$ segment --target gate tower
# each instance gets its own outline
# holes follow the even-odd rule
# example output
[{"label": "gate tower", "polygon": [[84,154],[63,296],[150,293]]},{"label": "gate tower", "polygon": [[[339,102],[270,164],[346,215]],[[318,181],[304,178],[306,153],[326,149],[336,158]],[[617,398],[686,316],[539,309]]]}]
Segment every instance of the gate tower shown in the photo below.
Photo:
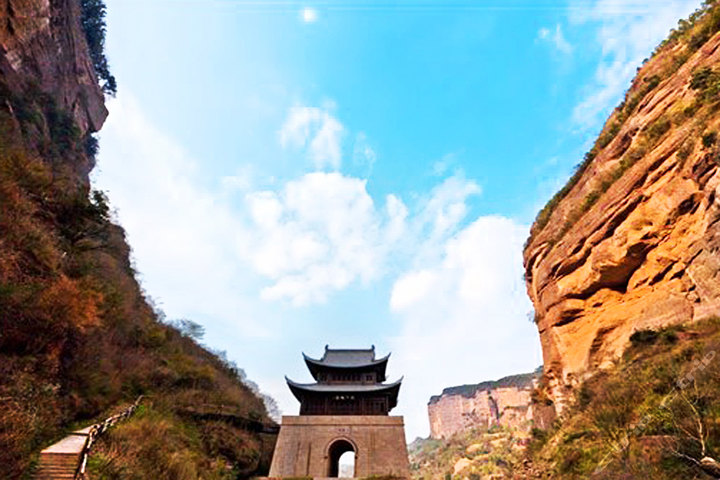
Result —
[{"label": "gate tower", "polygon": [[330,349],[327,345],[322,359],[314,359],[303,354],[305,362],[316,383],[302,384],[286,378],[288,386],[300,403],[300,416],[283,416],[282,423],[270,470],[270,477],[301,477],[330,478],[339,476],[339,459],[342,454],[352,451],[355,457],[354,477],[359,478],[375,475],[390,475],[399,478],[410,478],[409,467],[402,416],[389,416],[389,411],[396,406],[401,380],[385,384],[388,356],[376,359],[374,346],[370,349]]}]

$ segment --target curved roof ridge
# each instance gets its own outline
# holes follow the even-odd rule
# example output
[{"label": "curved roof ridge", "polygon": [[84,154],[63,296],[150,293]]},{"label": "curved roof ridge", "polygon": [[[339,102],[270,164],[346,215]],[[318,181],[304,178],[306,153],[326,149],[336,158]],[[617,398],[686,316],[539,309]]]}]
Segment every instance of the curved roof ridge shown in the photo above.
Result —
[{"label": "curved roof ridge", "polygon": [[313,387],[320,386],[325,389],[337,388],[340,389],[347,387],[371,387],[379,389],[382,389],[396,386],[401,384],[404,379],[404,375],[395,381],[385,383],[365,384],[354,384],[350,383],[346,384],[341,383],[337,384],[302,383],[294,381],[285,374],[285,379],[288,384],[297,387]]},{"label": "curved roof ridge", "polygon": [[[355,367],[359,366],[372,365],[384,362],[388,360],[392,352],[390,352],[383,357],[379,358],[373,358],[367,361],[358,361],[351,365],[337,365],[331,364],[326,362],[326,358],[325,354],[322,358],[318,359],[309,356],[303,352],[302,353],[304,360],[315,364],[324,365],[329,365],[343,367]],[[361,351],[365,352],[370,350],[342,350],[345,352],[350,352]]]}]

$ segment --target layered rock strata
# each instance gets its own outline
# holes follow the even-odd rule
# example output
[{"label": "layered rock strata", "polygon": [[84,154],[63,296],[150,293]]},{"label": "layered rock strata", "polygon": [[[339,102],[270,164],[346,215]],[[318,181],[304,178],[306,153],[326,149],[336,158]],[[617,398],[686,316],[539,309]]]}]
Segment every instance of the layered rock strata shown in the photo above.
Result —
[{"label": "layered rock strata", "polygon": [[531,403],[531,394],[540,374],[523,374],[504,378],[493,382],[485,382],[475,385],[466,385],[444,389],[441,395],[431,397],[428,408],[432,438],[447,438],[459,432],[474,428],[485,429],[498,425],[513,428],[524,428],[529,426],[533,418],[533,407]]},{"label": "layered rock strata", "polygon": [[107,116],[103,94],[98,85],[83,32],[79,21],[81,17],[78,2],[74,0],[6,0],[0,3],[0,18],[7,20],[0,23],[0,72],[11,87],[18,89],[27,87],[29,82],[36,82],[42,91],[50,93],[60,108],[73,114],[76,123],[83,132],[99,130]]},{"label": "layered rock strata", "polygon": [[720,34],[716,34],[695,51],[683,43],[669,43],[640,68],[623,104],[610,117],[592,155],[571,188],[538,218],[524,252],[527,288],[534,305],[542,345],[548,390],[560,412],[569,403],[571,392],[586,375],[611,364],[625,350],[632,332],[702,319],[720,313],[720,217],[718,164],[720,160],[717,136],[720,125],[715,88],[720,67]]}]

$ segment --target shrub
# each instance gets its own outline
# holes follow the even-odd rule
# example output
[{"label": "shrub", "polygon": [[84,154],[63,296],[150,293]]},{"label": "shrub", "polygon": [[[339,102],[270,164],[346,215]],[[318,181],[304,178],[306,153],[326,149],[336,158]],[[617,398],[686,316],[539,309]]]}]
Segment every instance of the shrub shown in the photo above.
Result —
[{"label": "shrub", "polygon": [[577,396],[578,407],[583,411],[589,405],[593,397],[593,393],[591,388],[584,382],[579,389],[576,396]]},{"label": "shrub", "polygon": [[665,117],[660,117],[654,122],[648,125],[644,128],[644,132],[646,137],[651,145],[656,144],[659,139],[670,129],[672,125],[670,120]]},{"label": "shrub", "polygon": [[714,131],[712,131],[707,133],[702,136],[702,144],[704,148],[709,148],[713,146],[716,142],[717,140],[717,133]]},{"label": "shrub", "polygon": [[604,130],[598,138],[596,143],[599,148],[603,148],[607,146],[615,137],[619,131],[621,126],[620,122],[613,122],[608,128]]},{"label": "shrub", "polygon": [[84,140],[84,151],[88,158],[94,160],[96,159],[99,148],[99,143],[96,137],[91,134],[87,134]]},{"label": "shrub", "polygon": [[691,89],[698,91],[699,100],[703,102],[712,101],[716,101],[720,92],[720,73],[713,70],[708,67],[706,67],[693,73],[691,80],[689,85]]},{"label": "shrub", "polygon": [[594,190],[586,195],[581,206],[581,212],[587,212],[597,201],[600,198],[601,192],[597,190]]},{"label": "shrub", "polygon": [[694,147],[692,140],[687,139],[680,148],[677,153],[678,158],[684,163],[689,157],[692,154]]},{"label": "shrub", "polygon": [[658,332],[650,329],[644,329],[635,331],[630,337],[630,340],[633,345],[649,345],[654,344],[657,340],[659,336]]},{"label": "shrub", "polygon": [[89,49],[90,55],[94,68],[99,80],[102,82],[101,86],[104,92],[113,95],[117,94],[117,85],[116,80],[110,72],[108,61],[105,52],[106,24],[105,20],[106,14],[106,8],[104,0],[81,0],[81,25],[84,32]]}]

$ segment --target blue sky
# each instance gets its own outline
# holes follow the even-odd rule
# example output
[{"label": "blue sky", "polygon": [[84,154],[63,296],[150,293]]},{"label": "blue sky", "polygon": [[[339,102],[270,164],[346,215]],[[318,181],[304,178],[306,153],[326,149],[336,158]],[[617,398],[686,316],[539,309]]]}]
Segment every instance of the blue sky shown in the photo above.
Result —
[{"label": "blue sky", "polygon": [[409,439],[428,433],[426,401],[445,387],[534,369],[542,360],[536,329],[527,318],[532,309],[522,282],[522,246],[535,213],[562,184],[594,139],[610,109],[618,102],[637,68],[681,17],[687,16],[700,2],[687,0],[421,1],[322,2],[213,0],[108,0],[108,55],[120,92],[108,102],[111,114],[103,132],[95,186],[108,191],[118,219],[126,229],[143,286],[170,318],[190,318],[206,326],[206,345],[228,353],[265,392],[276,398],[285,414],[296,414],[297,404],[284,384],[283,375],[309,381],[299,352],[320,356],[324,346],[359,347],[375,344],[381,354],[391,350],[390,376],[406,375],[397,414],[405,414]]}]

